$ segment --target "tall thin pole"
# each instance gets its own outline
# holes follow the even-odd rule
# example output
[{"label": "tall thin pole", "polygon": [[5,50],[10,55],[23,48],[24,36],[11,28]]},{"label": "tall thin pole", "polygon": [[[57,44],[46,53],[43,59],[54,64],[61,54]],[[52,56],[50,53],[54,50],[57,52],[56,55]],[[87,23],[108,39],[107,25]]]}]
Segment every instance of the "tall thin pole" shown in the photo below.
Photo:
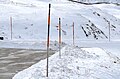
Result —
[{"label": "tall thin pole", "polygon": [[48,66],[49,62],[48,64],[49,60],[48,58],[49,56],[49,48],[50,36],[49,38],[50,34],[50,12],[51,4],[49,4],[49,8],[48,19],[48,30],[47,43],[47,66],[46,73],[46,77],[48,77]]},{"label": "tall thin pole", "polygon": [[59,56],[61,59],[61,18],[59,18],[59,28],[58,26],[59,30]]},{"label": "tall thin pole", "polygon": [[12,39],[12,17],[10,17],[10,22],[11,34],[11,41]]},{"label": "tall thin pole", "polygon": [[108,23],[109,25],[109,43],[110,41],[110,37],[111,39],[110,34],[111,36],[110,29],[110,22]]},{"label": "tall thin pole", "polygon": [[74,21],[73,23],[73,47],[74,45]]}]

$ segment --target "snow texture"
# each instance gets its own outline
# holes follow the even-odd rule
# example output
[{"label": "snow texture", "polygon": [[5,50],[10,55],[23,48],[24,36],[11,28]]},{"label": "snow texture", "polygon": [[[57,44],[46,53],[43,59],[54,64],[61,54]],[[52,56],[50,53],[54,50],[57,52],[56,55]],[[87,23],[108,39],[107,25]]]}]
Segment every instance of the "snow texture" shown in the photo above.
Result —
[{"label": "snow texture", "polygon": [[62,36],[64,39],[62,40],[65,42],[64,40],[72,40],[71,35],[72,37],[72,27],[73,21],[75,24],[75,39],[80,40],[85,40],[89,39],[96,40],[104,40],[108,39],[109,35],[109,28],[110,26],[111,35],[111,39],[120,39],[120,29],[119,31],[120,25],[120,6],[115,5],[111,4],[107,4],[89,5],[90,6],[74,3],[70,2],[66,0],[7,0],[3,1],[0,1],[1,2],[0,7],[0,19],[1,17],[0,24],[0,36],[5,38],[3,39],[8,41],[11,40],[11,32],[10,21],[10,17],[12,17],[12,25],[13,23],[12,32],[12,40],[17,40],[21,41],[25,40],[46,41],[47,33],[47,24],[48,8],[48,4],[50,3],[52,4],[51,9],[51,27],[50,40],[55,41],[59,40],[58,39],[58,31],[56,26],[58,26],[58,17],[60,17],[62,22]]},{"label": "snow texture", "polygon": [[[58,26],[58,18],[60,17],[62,21],[62,41],[67,44],[71,45],[72,43],[72,27],[73,21],[75,24],[75,45],[77,46],[84,47],[82,48],[67,46],[66,46],[61,50],[62,52],[62,57],[60,60],[58,52],[49,58],[49,79],[119,79],[120,77],[120,55],[119,53],[120,49],[120,45],[119,41],[120,37],[120,7],[118,3],[116,6],[116,2],[115,0],[105,0],[109,2],[109,4],[103,4],[87,5],[75,3],[65,0],[0,0],[0,37],[5,37],[3,38],[5,39],[0,41],[0,47],[3,48],[18,48],[37,49],[41,49],[45,50],[46,48],[47,27],[48,5],[50,3],[52,4],[51,9],[51,22],[50,41],[52,41],[50,47],[54,50],[58,49],[58,42],[56,42],[58,39],[58,31],[56,26]],[[20,72],[13,77],[13,79],[45,79],[46,67],[46,60],[43,60],[38,63],[32,66],[31,67]],[[12,40],[11,38],[10,17],[12,17],[13,24],[12,33]],[[110,29],[110,42],[108,41],[109,37],[109,27]],[[88,0],[94,3],[96,0]],[[120,0],[117,0],[119,4]],[[91,47],[89,48],[84,48],[86,47]],[[115,3],[115,4],[111,4],[111,3]],[[96,43],[96,41],[98,42],[100,43]],[[101,48],[96,48],[99,47]]]},{"label": "snow texture", "polygon": [[60,51],[62,51],[62,55],[60,59],[59,56],[59,52],[56,53],[49,58],[49,76],[48,78],[44,77],[46,76],[46,59],[41,61],[38,63],[32,66],[31,67],[20,72],[12,78],[15,79],[119,79],[120,77],[120,59],[116,57],[113,57],[112,54],[108,53],[107,53],[103,50],[99,48],[82,48],[67,46],[66,46]]}]

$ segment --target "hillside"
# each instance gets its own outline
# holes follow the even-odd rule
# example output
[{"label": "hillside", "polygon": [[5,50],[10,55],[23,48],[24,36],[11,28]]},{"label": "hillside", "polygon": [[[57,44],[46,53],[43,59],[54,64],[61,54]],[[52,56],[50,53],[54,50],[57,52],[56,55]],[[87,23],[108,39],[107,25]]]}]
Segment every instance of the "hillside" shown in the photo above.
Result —
[{"label": "hillside", "polygon": [[[48,11],[48,6],[50,2],[51,4],[51,13],[50,36],[50,49],[53,50],[58,50],[59,45],[57,41],[58,39],[58,32],[57,28],[58,24],[58,18],[61,18],[62,28],[62,41],[64,45],[62,46],[63,48],[61,49],[62,53],[62,57],[60,60],[58,57],[58,53],[60,52],[57,52],[53,55],[50,58],[50,71],[49,69],[50,74],[49,78],[52,79],[80,79],[78,78],[85,79],[116,79],[120,78],[120,53],[119,55],[120,47],[120,11],[119,0],[96,0],[82,0],[78,0],[74,2],[66,0],[0,0],[0,37],[4,37],[4,40],[0,40],[0,48],[12,48],[33,49],[46,50],[47,25]],[[45,77],[46,59],[45,59],[27,69],[24,70],[20,72],[13,77],[13,79],[45,79]],[[72,40],[73,39],[72,32],[73,31],[72,27],[74,21],[75,31],[75,44],[73,47]],[[11,30],[11,26],[10,17],[12,20],[12,28]],[[86,5],[86,4],[90,4],[91,5]],[[12,39],[11,36],[11,32],[12,34]]]},{"label": "hillside", "polygon": [[103,3],[108,4],[112,4],[110,3],[120,5],[120,0],[68,0],[71,1],[76,2],[84,4],[101,4]]},{"label": "hillside", "polygon": [[[90,6],[83,5],[81,4],[77,5],[71,2],[65,1],[67,0],[61,0],[57,2],[56,0],[51,1],[45,0],[46,1],[40,0],[33,0],[29,1],[25,0],[18,1],[20,0],[6,0],[6,2],[0,4],[0,14],[1,22],[0,20],[1,27],[0,32],[0,36],[2,36],[6,39],[4,40],[11,40],[10,35],[10,22],[9,18],[12,17],[13,21],[13,40],[19,39],[20,40],[46,40],[47,29],[48,3],[50,2],[52,5],[51,13],[52,11],[51,18],[51,40],[57,40],[58,34],[57,28],[56,27],[58,24],[58,18],[59,16],[62,20],[62,28],[64,31],[62,35],[64,39],[62,40],[68,40],[72,39],[72,26],[71,28],[73,21],[75,24],[75,39],[78,40],[89,40],[87,39],[93,40],[99,39],[108,40],[109,28],[110,25],[111,35],[111,39],[119,39],[120,37],[120,29],[119,31],[120,23],[120,16],[119,18],[120,12],[120,7],[115,5],[110,4],[104,5],[105,4],[93,5],[88,5]],[[103,6],[102,8],[98,6]]]}]

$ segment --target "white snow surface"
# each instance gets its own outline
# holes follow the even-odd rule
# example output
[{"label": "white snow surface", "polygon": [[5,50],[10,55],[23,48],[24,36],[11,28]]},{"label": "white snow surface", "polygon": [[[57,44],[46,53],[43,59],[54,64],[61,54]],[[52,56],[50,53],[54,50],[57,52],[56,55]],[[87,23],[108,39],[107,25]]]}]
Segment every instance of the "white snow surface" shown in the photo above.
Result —
[{"label": "white snow surface", "polygon": [[[107,4],[89,5],[89,6],[81,4],[73,3],[66,0],[1,0],[0,3],[0,19],[0,36],[4,37],[4,41],[0,41],[3,45],[0,46],[0,47],[5,48],[11,47],[12,48],[34,48],[34,44],[32,47],[31,43],[37,43],[46,42],[47,34],[47,24],[48,8],[48,4],[50,3],[52,4],[51,9],[51,23],[50,40],[53,41],[57,41],[58,39],[58,31],[56,26],[58,25],[58,17],[60,17],[62,21],[62,30],[63,28],[62,37],[62,41],[69,44],[72,44],[72,27],[73,21],[75,24],[75,40],[93,40],[93,41],[97,39],[100,40],[108,40],[109,32],[109,26],[110,26],[111,34],[111,40],[119,40],[120,38],[120,12],[120,6],[115,5],[111,4]],[[13,22],[12,35],[12,39],[11,41],[10,21],[10,17],[12,17]],[[14,46],[14,43],[16,43],[16,46]],[[86,31],[86,35],[85,32],[83,30],[83,29]],[[24,44],[22,45],[20,45],[19,42],[22,44]],[[43,47],[43,46],[39,46],[39,47]],[[44,46],[44,50],[46,47]],[[10,46],[6,45],[9,44]],[[23,45],[25,45],[27,46],[23,46]],[[28,43],[29,41],[29,45]]]},{"label": "white snow surface", "polygon": [[[62,28],[64,32],[62,32],[62,41],[66,43],[67,44],[72,45],[72,27],[73,21],[75,24],[75,45],[83,48],[81,48],[66,46],[62,49],[62,57],[63,58],[59,59],[58,52],[49,58],[49,79],[119,79],[120,77],[120,53],[119,55],[120,47],[120,13],[120,6],[112,4],[102,4],[90,5],[86,5],[70,2],[66,0],[0,0],[0,36],[4,37],[4,41],[0,41],[0,48],[17,48],[38,49],[46,49],[47,26],[48,6],[49,2],[50,3],[52,4],[51,9],[51,22],[50,41],[52,41],[50,47],[53,49],[58,49],[58,43],[56,42],[58,39],[58,31],[56,27],[58,24],[58,18],[60,17],[62,21]],[[45,59],[27,69],[24,70],[14,76],[13,79],[45,79],[46,67],[46,59]],[[13,30],[12,32],[13,36],[11,41],[10,22],[10,17],[12,17],[13,23]],[[108,41],[109,33],[109,28],[110,26],[111,35],[110,39],[111,38],[110,42]],[[97,0],[90,0],[95,2]],[[115,3],[114,0],[109,0],[112,1]]]},{"label": "white snow surface", "polygon": [[99,2],[104,3],[120,3],[120,0],[72,0],[75,1],[86,3],[101,3]]},{"label": "white snow surface", "polygon": [[49,58],[49,76],[48,78],[44,77],[46,76],[46,59],[41,61],[38,63],[20,72],[12,78],[15,79],[119,79],[120,77],[120,59],[118,57],[114,56],[110,53],[108,53],[103,50],[99,48],[81,48],[69,46],[66,46],[61,50],[62,54],[61,58],[59,58],[59,52],[56,53]]},{"label": "white snow surface", "polygon": [[[62,29],[65,31],[62,33],[63,41],[66,42],[63,40],[72,40],[71,35],[72,37],[72,25],[74,21],[75,25],[75,37],[77,40],[96,39],[101,39],[105,40],[108,39],[109,31],[109,24],[110,22],[111,34],[111,39],[120,39],[120,29],[119,31],[120,25],[120,6],[115,5],[111,4],[106,4],[108,5],[103,4],[95,5],[91,5],[89,6],[81,4],[73,3],[66,0],[5,0],[3,4],[2,2],[4,1],[0,1],[0,19],[0,36],[3,36],[5,41],[6,39],[7,41],[11,40],[10,16],[13,20],[12,36],[12,40],[17,40],[21,41],[26,40],[39,40],[46,41],[47,33],[47,24],[48,8],[48,4],[50,3],[52,4],[51,9],[51,27],[50,40],[54,41],[57,40],[58,40],[58,31],[56,26],[58,25],[58,18],[60,17],[62,21]],[[88,36],[88,38],[86,35],[83,30],[83,28],[85,30]]]}]

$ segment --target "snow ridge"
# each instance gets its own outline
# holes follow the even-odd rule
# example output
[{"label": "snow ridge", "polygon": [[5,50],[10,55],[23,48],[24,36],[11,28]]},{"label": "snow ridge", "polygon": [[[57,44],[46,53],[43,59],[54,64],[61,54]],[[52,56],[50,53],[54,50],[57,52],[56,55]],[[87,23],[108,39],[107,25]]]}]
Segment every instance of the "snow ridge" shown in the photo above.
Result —
[{"label": "snow ridge", "polygon": [[[116,57],[112,57],[111,59],[111,55],[106,53],[105,51],[99,48],[82,48],[66,46],[61,50],[62,52],[62,57],[63,58],[59,59],[59,52],[58,52],[49,58],[49,79],[119,79],[120,77],[120,68],[119,63],[120,65],[120,60]],[[46,79],[45,75],[46,71],[46,59],[45,59],[27,69],[20,72],[13,77],[13,79]]]},{"label": "snow ridge", "polygon": [[104,3],[109,4],[111,3],[116,4],[120,4],[120,0],[68,0],[71,1],[79,3],[90,5],[89,4],[91,5],[92,4],[100,4]]}]

